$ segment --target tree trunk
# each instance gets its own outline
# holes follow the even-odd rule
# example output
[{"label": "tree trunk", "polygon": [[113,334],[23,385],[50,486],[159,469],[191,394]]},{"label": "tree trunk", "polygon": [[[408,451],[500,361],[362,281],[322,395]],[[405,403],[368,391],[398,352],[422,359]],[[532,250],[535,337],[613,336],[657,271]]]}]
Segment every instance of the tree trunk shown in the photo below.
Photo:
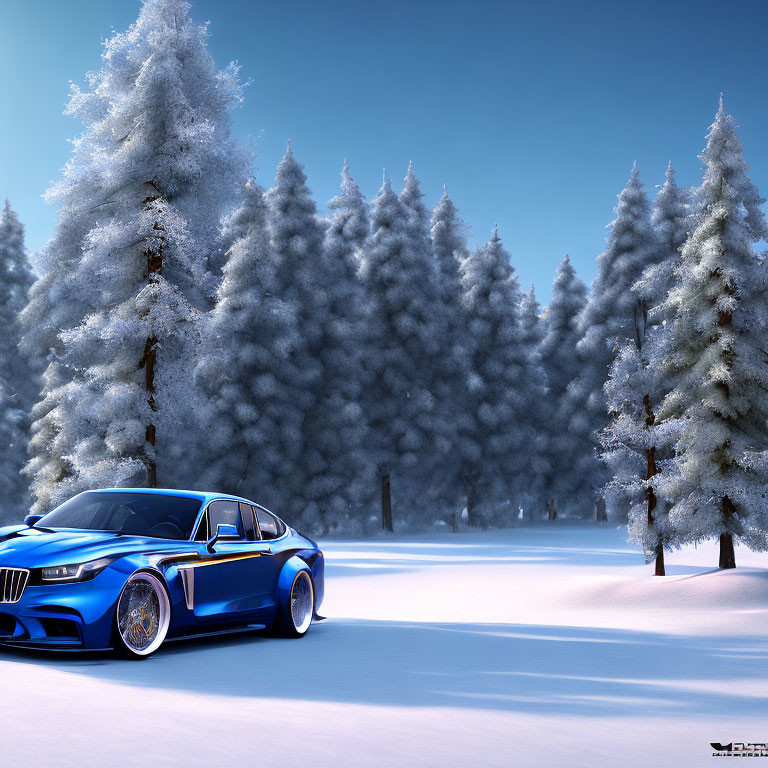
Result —
[{"label": "tree trunk", "polygon": [[[733,535],[730,533],[721,533],[720,538],[720,546],[719,567],[725,569],[736,568]],[[735,506],[728,496],[722,497],[722,508],[723,522],[727,525],[730,520],[735,516],[736,510]]]},{"label": "tree trunk", "polygon": [[459,525],[460,513],[458,510],[451,513],[450,519],[451,529],[452,533],[459,533]]},{"label": "tree trunk", "polygon": [[[735,560],[735,556],[732,533],[727,532],[720,535],[719,567],[723,569],[730,569],[736,567]],[[724,525],[727,526],[736,514],[736,508],[732,501],[727,495],[722,498],[722,516]],[[723,327],[727,327],[732,325],[732,312],[725,310],[718,311],[718,326]],[[721,469],[722,473],[726,471],[727,466],[724,462]],[[722,228],[724,219],[719,219],[721,228]],[[727,451],[724,451],[724,455],[727,455]]]},{"label": "tree trunk", "polygon": [[389,532],[393,532],[393,526],[391,502],[390,483],[390,475],[381,475],[381,490],[382,512],[382,528]]},{"label": "tree trunk", "polygon": [[[157,359],[157,339],[151,335],[146,341],[144,353],[138,366],[145,369],[145,390],[148,394],[148,404],[154,413],[157,409],[154,399],[154,378]],[[147,485],[151,488],[157,487],[157,472],[154,454],[156,435],[156,426],[150,422],[145,429],[146,442],[152,447],[145,454],[144,461],[147,471]]]},{"label": "tree trunk", "polygon": [[547,503],[548,515],[547,519],[550,521],[556,520],[557,516],[556,501],[554,497],[549,499]]},{"label": "tree trunk", "polygon": [[[649,485],[646,490],[647,502],[647,527],[652,526],[655,520],[654,512],[657,505],[657,501],[653,487]],[[651,447],[647,452],[647,467],[646,480],[650,480],[657,472],[655,460],[655,447]]]},{"label": "tree trunk", "polygon": [[722,533],[720,536],[720,544],[719,567],[722,569],[730,569],[736,567],[735,558],[735,554],[732,534],[728,533]]},{"label": "tree trunk", "polygon": [[595,504],[595,522],[607,522],[607,518],[606,505],[605,500],[603,496],[599,496]]},{"label": "tree trunk", "polygon": [[482,521],[477,513],[477,504],[478,502],[476,486],[473,483],[470,487],[467,493],[467,501],[468,525],[471,527],[482,527]]},{"label": "tree trunk", "polygon": [[[654,512],[657,505],[657,500],[653,488],[649,485],[646,490],[647,498],[647,526],[650,528],[653,524],[655,519]],[[665,576],[664,551],[663,544],[657,535],[657,542],[655,548],[656,559],[655,572],[655,576]],[[657,474],[657,469],[655,461],[655,447],[651,447],[647,452],[647,470],[646,479],[648,480]],[[647,394],[645,400],[649,402]]]},{"label": "tree trunk", "polygon": [[[654,512],[658,502],[653,487],[649,484],[646,490],[647,500],[647,527],[650,529],[655,520]],[[657,542],[654,549],[656,557],[655,566],[655,576],[665,576],[664,551],[663,544],[657,533]],[[652,478],[659,472],[655,460],[655,446],[651,446],[647,451],[647,462],[646,481]],[[648,429],[655,423],[655,417],[651,406],[650,395],[646,394],[644,397],[644,406],[646,414],[645,422]]]},{"label": "tree trunk", "polygon": [[[139,362],[138,369],[145,368],[145,390],[147,394],[147,401],[151,411],[156,413],[157,407],[154,396],[155,392],[154,380],[157,363],[157,355],[158,339],[152,332],[146,341],[143,355]],[[157,487],[157,468],[155,455],[156,435],[156,427],[153,421],[146,425],[145,437],[148,447],[145,451],[143,459],[147,472],[147,486],[153,488]],[[145,255],[147,259],[147,280],[150,285],[158,282],[162,273],[163,259],[163,237],[159,236],[159,246],[146,248]],[[150,206],[161,197],[159,193],[148,197],[143,202],[146,207]],[[160,232],[164,229],[161,224],[157,222],[153,225],[156,231]],[[154,183],[150,182],[150,186],[157,190]]]}]

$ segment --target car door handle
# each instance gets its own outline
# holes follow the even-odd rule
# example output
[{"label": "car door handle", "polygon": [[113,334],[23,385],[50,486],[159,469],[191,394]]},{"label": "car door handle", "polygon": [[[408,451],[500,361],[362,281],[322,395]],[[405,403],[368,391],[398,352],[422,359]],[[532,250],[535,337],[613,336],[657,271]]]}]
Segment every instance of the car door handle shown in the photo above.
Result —
[{"label": "car door handle", "polygon": [[259,553],[265,555],[272,555],[273,553],[270,547],[266,547],[266,548],[258,550]]}]

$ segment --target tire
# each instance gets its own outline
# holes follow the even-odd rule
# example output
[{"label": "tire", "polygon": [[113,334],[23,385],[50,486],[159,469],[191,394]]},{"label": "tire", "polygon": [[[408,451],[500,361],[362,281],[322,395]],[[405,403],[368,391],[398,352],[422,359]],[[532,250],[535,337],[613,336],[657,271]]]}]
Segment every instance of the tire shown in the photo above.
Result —
[{"label": "tire", "polygon": [[299,638],[304,636],[311,625],[314,613],[314,586],[309,570],[300,570],[295,575],[286,605],[280,605],[273,629],[273,634],[283,637]]},{"label": "tire", "polygon": [[115,609],[114,632],[114,647],[118,655],[125,658],[136,659],[145,658],[158,650],[164,641],[170,624],[171,611],[170,602],[167,591],[162,581],[152,573],[142,571],[133,574],[123,587]]}]

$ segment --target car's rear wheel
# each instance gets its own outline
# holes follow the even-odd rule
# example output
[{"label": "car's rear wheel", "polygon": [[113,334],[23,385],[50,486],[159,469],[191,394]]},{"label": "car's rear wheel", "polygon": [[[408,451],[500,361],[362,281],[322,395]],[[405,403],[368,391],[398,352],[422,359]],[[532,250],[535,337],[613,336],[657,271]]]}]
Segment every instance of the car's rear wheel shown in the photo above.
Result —
[{"label": "car's rear wheel", "polygon": [[288,596],[287,604],[280,606],[274,629],[280,635],[286,637],[301,637],[305,635],[312,622],[314,611],[314,587],[310,573],[305,570],[299,570],[294,577],[290,592]]},{"label": "car's rear wheel", "polygon": [[148,572],[137,572],[128,579],[119,597],[115,613],[115,646],[120,655],[130,658],[145,658],[159,649],[166,637],[170,623],[171,609],[167,591],[159,578]]}]

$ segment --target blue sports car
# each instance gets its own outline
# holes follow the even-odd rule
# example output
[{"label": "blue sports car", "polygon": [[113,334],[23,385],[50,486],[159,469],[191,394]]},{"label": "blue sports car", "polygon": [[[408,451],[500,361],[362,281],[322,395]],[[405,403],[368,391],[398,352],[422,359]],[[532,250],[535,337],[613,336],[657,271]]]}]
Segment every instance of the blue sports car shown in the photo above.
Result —
[{"label": "blue sports car", "polygon": [[0,528],[0,644],[53,649],[112,649],[131,658],[147,657],[168,640],[246,629],[269,629],[282,636],[301,637],[306,633],[322,601],[324,586],[324,558],[316,543],[295,531],[267,509],[244,498],[220,493],[120,488],[82,492],[44,516],[29,515],[23,525]]}]

